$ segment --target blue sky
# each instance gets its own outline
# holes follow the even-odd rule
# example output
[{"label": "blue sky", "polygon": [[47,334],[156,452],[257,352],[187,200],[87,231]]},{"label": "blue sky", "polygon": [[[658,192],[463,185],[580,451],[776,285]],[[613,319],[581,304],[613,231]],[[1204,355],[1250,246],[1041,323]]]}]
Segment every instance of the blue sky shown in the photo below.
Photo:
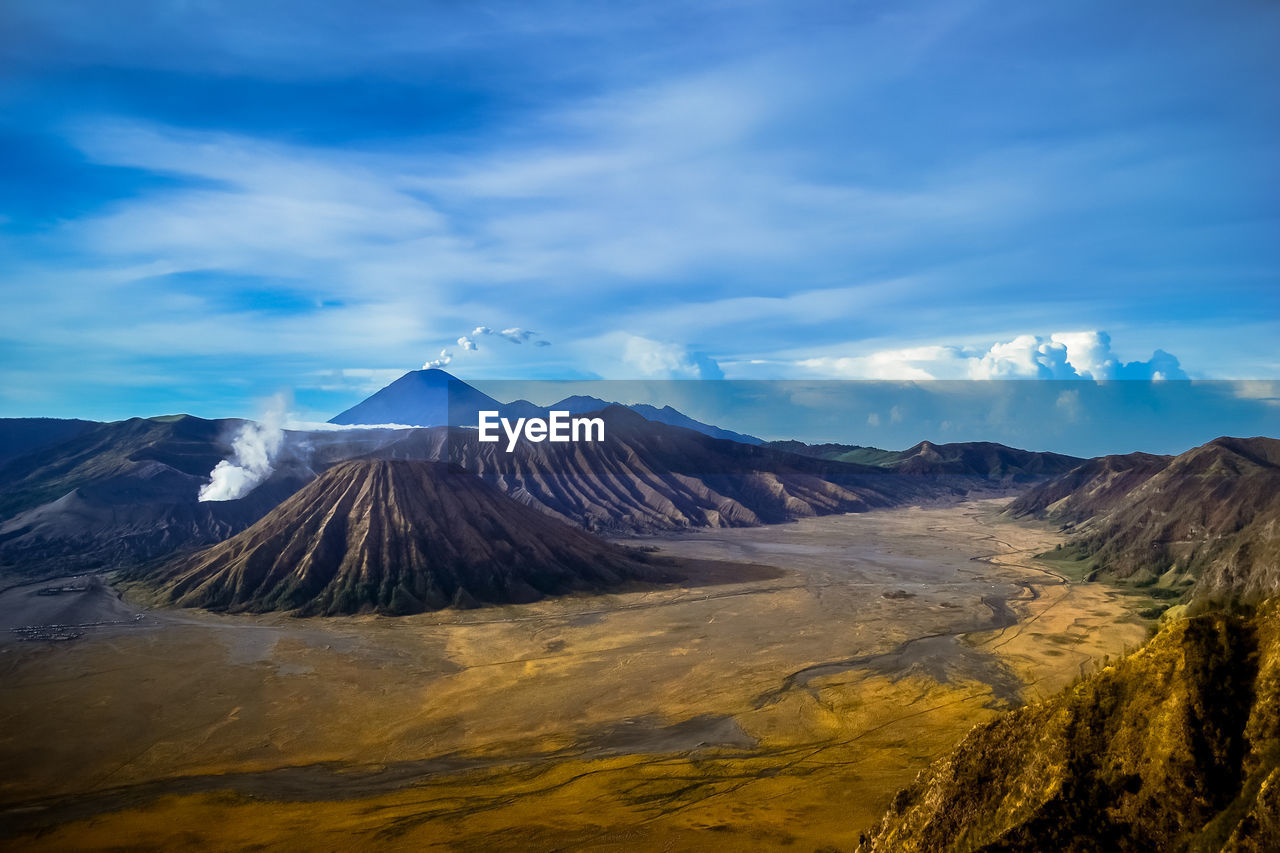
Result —
[{"label": "blue sky", "polygon": [[1279,4],[1262,0],[1202,2],[375,3],[76,2],[7,0],[0,20],[0,414],[112,418],[180,411],[209,416],[254,415],[261,399],[284,389],[302,414],[331,416],[399,374],[436,359],[464,379],[1150,377],[1276,379],[1280,330]]}]

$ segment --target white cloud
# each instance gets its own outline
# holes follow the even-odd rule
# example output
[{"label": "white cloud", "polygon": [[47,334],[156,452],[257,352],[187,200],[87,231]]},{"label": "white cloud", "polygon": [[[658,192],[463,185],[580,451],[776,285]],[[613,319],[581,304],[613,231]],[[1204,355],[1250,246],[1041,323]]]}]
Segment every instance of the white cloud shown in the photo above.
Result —
[{"label": "white cloud", "polygon": [[624,364],[639,371],[643,377],[675,379],[714,379],[724,377],[715,360],[704,354],[691,352],[683,346],[673,343],[659,341],[631,334],[626,339],[621,358]]},{"label": "white cloud", "polygon": [[1105,331],[1055,332],[1051,337],[1051,341],[1062,345],[1070,354],[1071,363],[1078,373],[1097,379],[1113,379],[1118,364],[1110,350],[1110,337]]},{"label": "white cloud", "polygon": [[1262,380],[1245,380],[1232,383],[1231,387],[1234,395],[1241,399],[1259,401],[1268,405],[1280,407],[1280,381]]},{"label": "white cloud", "polygon": [[969,359],[970,378],[981,379],[1036,378],[1045,379],[1062,379],[1075,378],[1079,375],[1068,362],[1068,350],[1064,344],[1044,340],[1034,335],[1020,335],[1011,341],[993,344],[989,351],[976,360]]},{"label": "white cloud", "polygon": [[457,339],[457,344],[465,351],[475,351],[479,349],[477,345],[469,336],[462,336]]},{"label": "white cloud", "polygon": [[1124,363],[1111,351],[1110,335],[1103,331],[1057,332],[1047,338],[1028,334],[993,343],[987,348],[935,345],[877,351],[868,355],[838,357],[824,356],[798,359],[790,363],[806,374],[839,378],[895,380],[976,379],[1186,379],[1177,357],[1157,348],[1149,360]]},{"label": "white cloud", "polygon": [[838,378],[867,379],[917,380],[968,378],[969,359],[960,348],[948,346],[922,346],[910,348],[880,351],[866,356],[844,357],[816,357],[797,360],[795,364],[810,374]]}]

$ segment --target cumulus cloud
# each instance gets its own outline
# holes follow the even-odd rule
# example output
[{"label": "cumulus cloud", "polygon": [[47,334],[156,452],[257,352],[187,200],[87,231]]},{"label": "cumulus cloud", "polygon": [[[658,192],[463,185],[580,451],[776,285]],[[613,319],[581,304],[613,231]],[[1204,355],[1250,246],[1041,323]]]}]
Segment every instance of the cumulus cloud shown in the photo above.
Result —
[{"label": "cumulus cloud", "polygon": [[1145,379],[1158,380],[1187,378],[1176,357],[1161,349],[1156,350],[1148,361],[1121,362],[1111,350],[1111,339],[1109,334],[1103,331],[1076,332],[1056,333],[1051,336],[1051,340],[1064,346],[1069,355],[1071,365],[1079,376],[1099,380],[1124,379]]},{"label": "cumulus cloud", "polygon": [[1066,345],[1052,340],[1046,341],[1033,335],[1021,335],[1008,342],[996,343],[978,359],[968,359],[970,378],[981,379],[1029,378],[1054,379],[1078,378],[1078,374],[1068,361],[1068,349]]},{"label": "cumulus cloud", "polygon": [[468,336],[463,335],[457,339],[457,344],[465,351],[474,351],[478,350],[477,344]]},{"label": "cumulus cloud", "polygon": [[723,379],[723,373],[716,361],[704,353],[692,352],[677,344],[632,335],[627,338],[622,355],[623,362],[647,377],[686,379]]},{"label": "cumulus cloud", "polygon": [[283,425],[287,409],[287,400],[282,394],[272,399],[261,420],[245,422],[232,440],[232,456],[219,462],[210,473],[210,481],[199,490],[198,501],[222,501],[238,499],[245,496],[271,475],[274,470],[274,462],[284,438]]},{"label": "cumulus cloud", "polygon": [[1106,380],[1124,379],[1159,380],[1188,378],[1177,358],[1158,348],[1147,361],[1122,362],[1111,350],[1111,337],[1104,331],[1056,332],[1048,337],[1026,334],[1007,341],[998,341],[985,348],[938,345],[879,351],[866,356],[840,357],[818,357],[799,360],[794,364],[813,373],[859,379],[921,380],[946,379],[1083,379]]}]

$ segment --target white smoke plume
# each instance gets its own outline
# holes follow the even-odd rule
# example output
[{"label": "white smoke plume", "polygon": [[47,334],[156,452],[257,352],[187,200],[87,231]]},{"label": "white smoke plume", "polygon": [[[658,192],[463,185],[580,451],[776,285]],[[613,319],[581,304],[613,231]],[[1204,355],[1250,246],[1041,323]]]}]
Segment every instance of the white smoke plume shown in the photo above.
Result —
[{"label": "white smoke plume", "polygon": [[451,363],[453,359],[452,354],[446,349],[442,349],[438,358],[425,362],[422,369],[426,370],[428,369],[441,368]]},{"label": "white smoke plume", "polygon": [[526,330],[519,327],[513,327],[497,332],[500,336],[505,338],[513,343],[520,344],[524,342],[537,333],[530,330]]},{"label": "white smoke plume", "polygon": [[[511,327],[497,331],[485,325],[478,325],[469,333],[457,338],[456,343],[462,353],[479,351],[479,338],[490,336],[495,336],[516,344],[522,344],[538,336],[537,332],[519,327]],[[442,368],[450,364],[455,358],[447,348],[441,350],[440,356],[423,364],[423,369]],[[536,347],[550,346],[550,342],[542,339],[532,340],[532,345]]]},{"label": "white smoke plume", "polygon": [[232,455],[218,463],[210,473],[211,481],[201,488],[198,495],[198,501],[222,501],[238,499],[245,496],[271,475],[274,469],[274,461],[284,439],[283,425],[287,408],[287,401],[284,395],[275,395],[260,421],[247,421],[237,433],[232,442]]}]

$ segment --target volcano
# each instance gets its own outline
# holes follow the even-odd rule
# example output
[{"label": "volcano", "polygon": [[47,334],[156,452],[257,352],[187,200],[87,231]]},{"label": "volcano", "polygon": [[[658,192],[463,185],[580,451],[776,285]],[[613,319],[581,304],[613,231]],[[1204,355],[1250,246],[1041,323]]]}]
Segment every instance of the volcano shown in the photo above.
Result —
[{"label": "volcano", "polygon": [[364,424],[400,424],[424,426],[447,425],[475,425],[479,410],[505,411],[505,407],[496,400],[446,372],[438,369],[426,369],[409,372],[363,401],[331,419],[329,423],[341,425]]},{"label": "volcano", "polygon": [[[504,417],[546,417],[551,410],[563,410],[575,415],[592,413],[620,404],[589,396],[574,395],[547,406],[539,406],[526,400],[503,403],[439,368],[408,372],[361,402],[330,419],[329,423],[337,425],[363,425],[397,424],[411,426],[452,426],[475,427],[479,411],[497,411]],[[648,420],[689,429],[714,437],[750,444],[762,444],[762,439],[698,421],[669,406],[658,408],[648,404],[633,403],[624,405]]]},{"label": "volcano", "polygon": [[199,553],[170,563],[158,575],[163,596],[175,604],[233,611],[294,611],[301,615],[331,615],[370,612],[399,615],[457,606],[530,602],[549,595],[615,589],[635,581],[660,582],[674,578],[636,555],[518,502],[459,467],[439,462],[395,460],[360,460],[337,464],[242,533]]}]

